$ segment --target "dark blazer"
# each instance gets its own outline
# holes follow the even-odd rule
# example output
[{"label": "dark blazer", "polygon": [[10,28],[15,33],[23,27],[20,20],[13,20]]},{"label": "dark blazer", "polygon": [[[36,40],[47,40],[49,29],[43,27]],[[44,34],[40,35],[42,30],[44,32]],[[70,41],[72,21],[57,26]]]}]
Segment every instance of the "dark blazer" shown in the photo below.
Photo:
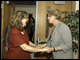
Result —
[{"label": "dark blazer", "polygon": [[[47,39],[47,43],[46,46],[49,47],[50,47],[50,45],[53,47],[59,47],[59,45],[62,49],[62,51],[52,52],[53,54],[53,58],[56,59],[72,59],[73,58],[72,45],[72,37],[71,32],[68,26],[65,24],[59,21],[58,22],[53,32],[52,36],[50,40],[49,39],[50,33]],[[53,25],[52,30],[54,27]]]},{"label": "dark blazer", "polygon": [[9,33],[11,29],[10,30],[10,26],[7,26],[5,33],[4,41],[5,43],[5,47],[8,47],[8,43],[9,37]]},{"label": "dark blazer", "polygon": [[32,33],[34,33],[35,29],[35,25],[31,25],[30,21],[27,25],[28,29],[27,33],[30,34],[31,33],[31,29],[32,29]]}]

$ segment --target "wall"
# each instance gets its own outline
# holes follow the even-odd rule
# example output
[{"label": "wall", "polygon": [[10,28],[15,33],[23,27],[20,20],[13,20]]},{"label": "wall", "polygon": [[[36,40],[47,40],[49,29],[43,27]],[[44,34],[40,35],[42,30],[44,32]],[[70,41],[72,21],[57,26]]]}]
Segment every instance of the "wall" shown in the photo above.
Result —
[{"label": "wall", "polygon": [[79,1],[76,1],[76,10],[79,10]]},{"label": "wall", "polygon": [[15,11],[19,10],[23,10],[29,13],[33,14],[34,19],[36,19],[36,5],[15,5]]},{"label": "wall", "polygon": [[76,10],[79,10],[79,1],[72,1],[72,11],[76,12]]}]

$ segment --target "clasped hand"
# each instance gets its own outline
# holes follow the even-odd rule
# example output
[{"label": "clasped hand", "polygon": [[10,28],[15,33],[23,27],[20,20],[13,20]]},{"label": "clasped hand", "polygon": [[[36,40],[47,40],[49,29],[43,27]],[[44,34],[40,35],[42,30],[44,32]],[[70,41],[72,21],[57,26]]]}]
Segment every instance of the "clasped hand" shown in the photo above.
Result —
[{"label": "clasped hand", "polygon": [[54,48],[49,47],[45,47],[44,45],[40,45],[40,44],[35,47],[44,49],[45,52],[49,53],[54,50],[52,49]]}]

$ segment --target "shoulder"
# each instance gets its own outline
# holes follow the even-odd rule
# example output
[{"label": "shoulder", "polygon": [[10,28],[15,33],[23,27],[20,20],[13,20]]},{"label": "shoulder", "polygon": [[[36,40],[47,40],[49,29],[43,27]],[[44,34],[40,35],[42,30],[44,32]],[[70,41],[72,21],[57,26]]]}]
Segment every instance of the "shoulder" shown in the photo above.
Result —
[{"label": "shoulder", "polygon": [[61,22],[60,24],[61,24],[59,28],[59,31],[62,32],[64,31],[65,32],[69,31],[71,29],[67,26],[69,25],[65,25],[67,24]]},{"label": "shoulder", "polygon": [[10,29],[10,25],[9,27],[8,25],[6,29]]},{"label": "shoulder", "polygon": [[65,29],[69,28],[68,25],[64,24],[66,23],[60,22],[61,26],[60,24],[60,28],[64,28]]},{"label": "shoulder", "polygon": [[10,34],[17,34],[21,32],[20,30],[15,27],[14,27],[10,30]]}]

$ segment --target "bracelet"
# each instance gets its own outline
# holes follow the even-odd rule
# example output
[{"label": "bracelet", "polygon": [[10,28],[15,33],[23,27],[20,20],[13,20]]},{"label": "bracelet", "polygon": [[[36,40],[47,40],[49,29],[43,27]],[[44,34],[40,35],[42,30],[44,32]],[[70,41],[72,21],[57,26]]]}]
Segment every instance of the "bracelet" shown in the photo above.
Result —
[{"label": "bracelet", "polygon": [[55,47],[52,47],[54,48],[54,52],[57,52],[59,50],[55,49]]}]

